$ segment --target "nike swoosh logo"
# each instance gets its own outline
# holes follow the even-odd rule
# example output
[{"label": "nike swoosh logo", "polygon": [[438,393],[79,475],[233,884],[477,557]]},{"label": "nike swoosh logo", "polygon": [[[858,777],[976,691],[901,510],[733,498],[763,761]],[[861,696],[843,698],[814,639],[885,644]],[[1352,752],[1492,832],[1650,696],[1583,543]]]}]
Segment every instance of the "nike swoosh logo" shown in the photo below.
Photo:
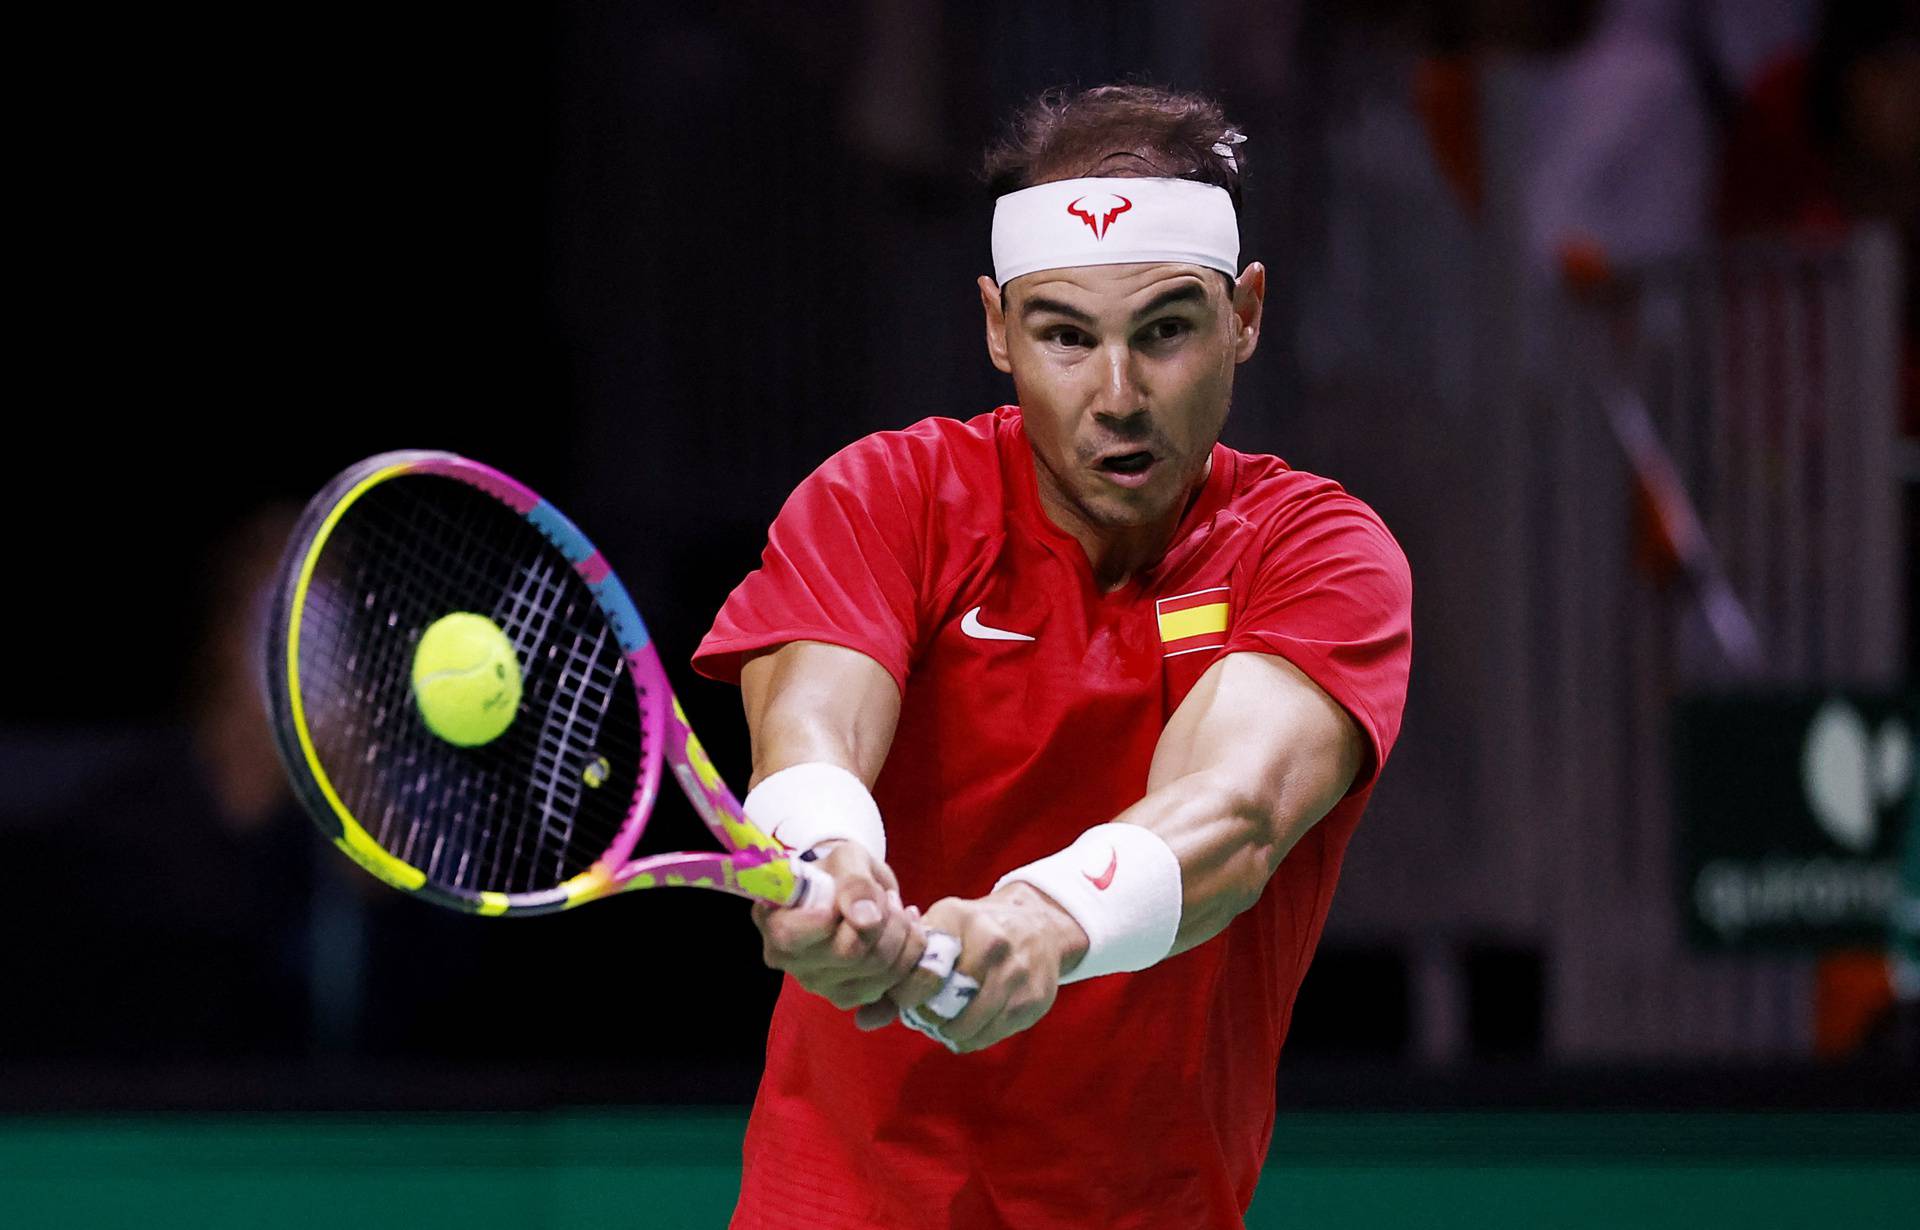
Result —
[{"label": "nike swoosh logo", "polygon": [[1105,871],[1098,878],[1083,871],[1083,875],[1092,883],[1096,890],[1103,891],[1109,887],[1115,875],[1117,868],[1117,851],[1112,851],[1110,855],[1110,862]]},{"label": "nike swoosh logo", "polygon": [[976,606],[965,614],[961,622],[961,630],[968,636],[976,639],[1006,641],[1035,641],[1034,636],[986,626],[979,621],[980,606]]}]

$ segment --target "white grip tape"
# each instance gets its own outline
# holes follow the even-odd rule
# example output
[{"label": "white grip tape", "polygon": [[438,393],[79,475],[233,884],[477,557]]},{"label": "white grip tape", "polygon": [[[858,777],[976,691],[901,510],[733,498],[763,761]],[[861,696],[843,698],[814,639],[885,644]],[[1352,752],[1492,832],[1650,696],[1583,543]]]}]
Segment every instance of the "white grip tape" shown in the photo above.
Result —
[{"label": "white grip tape", "polygon": [[930,1013],[944,1021],[949,1021],[959,1016],[972,1001],[979,989],[979,983],[969,975],[956,970],[947,976],[938,992],[926,1002],[925,1007]]},{"label": "white grip tape", "polygon": [[951,1020],[959,1015],[972,1000],[980,987],[976,980],[955,968],[962,947],[958,938],[947,933],[935,930],[928,932],[927,945],[917,965],[942,979],[940,989],[922,1005],[926,1011],[943,1020]]},{"label": "white grip tape", "polygon": [[1088,951],[1073,971],[1059,979],[1062,985],[1108,974],[1144,969],[1167,957],[1173,946],[1182,915],[1182,880],[1178,859],[1163,838],[1142,826],[1112,821],[1089,829],[1064,850],[1005,874],[995,886],[996,890],[1010,882],[1026,882],[1043,892],[1075,919],[1089,939]]},{"label": "white grip tape", "polygon": [[764,778],[746,797],[741,806],[748,819],[791,849],[806,850],[826,840],[842,839],[857,842],[877,860],[885,861],[886,835],[876,802],[860,779],[842,767],[824,762],[810,762],[787,767]]},{"label": "white grip tape", "polygon": [[961,946],[957,937],[943,931],[928,930],[924,949],[916,967],[931,973],[944,981],[952,972],[960,954]]},{"label": "white grip tape", "polygon": [[940,1025],[955,1018],[971,1003],[980,988],[976,979],[954,968],[962,950],[958,937],[936,930],[928,932],[927,945],[916,966],[941,978],[942,984],[936,993],[917,1008],[902,1011],[900,1019],[904,1025],[952,1050],[956,1047],[940,1030]]}]

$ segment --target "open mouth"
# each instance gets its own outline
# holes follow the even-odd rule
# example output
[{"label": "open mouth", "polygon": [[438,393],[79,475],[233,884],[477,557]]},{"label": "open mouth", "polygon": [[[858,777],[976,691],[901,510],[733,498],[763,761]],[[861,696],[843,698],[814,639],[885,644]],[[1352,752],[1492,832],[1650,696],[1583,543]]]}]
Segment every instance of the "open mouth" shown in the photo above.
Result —
[{"label": "open mouth", "polygon": [[1124,486],[1138,486],[1146,481],[1157,460],[1154,454],[1145,450],[1110,455],[1100,460],[1096,468],[1111,480]]}]

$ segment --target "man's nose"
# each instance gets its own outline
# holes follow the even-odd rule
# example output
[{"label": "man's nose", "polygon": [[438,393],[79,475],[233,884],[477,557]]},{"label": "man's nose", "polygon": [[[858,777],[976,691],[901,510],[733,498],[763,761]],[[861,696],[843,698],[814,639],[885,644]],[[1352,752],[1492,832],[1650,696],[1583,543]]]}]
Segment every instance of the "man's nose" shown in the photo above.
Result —
[{"label": "man's nose", "polygon": [[1139,380],[1131,345],[1117,344],[1103,347],[1101,353],[1100,386],[1094,408],[1097,415],[1109,419],[1130,419],[1143,411],[1145,399]]}]

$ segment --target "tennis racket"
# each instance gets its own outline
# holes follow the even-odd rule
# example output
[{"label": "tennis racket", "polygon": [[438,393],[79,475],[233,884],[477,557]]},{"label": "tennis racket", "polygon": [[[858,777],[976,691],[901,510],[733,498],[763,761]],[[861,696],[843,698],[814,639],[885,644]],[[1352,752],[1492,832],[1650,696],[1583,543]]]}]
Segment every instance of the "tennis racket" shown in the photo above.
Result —
[{"label": "tennis racket", "polygon": [[[488,466],[445,452],[407,451],[369,457],[340,473],[305,507],[280,568],[267,649],[270,708],[277,746],[300,801],[338,848],[383,882],[440,906],[491,917],[560,911],[628,890],[668,886],[707,888],[783,906],[832,901],[832,879],[749,821],[689,726],[635,604],[598,550],[569,519],[523,484]],[[506,636],[521,674],[521,700],[507,729],[479,747],[456,745],[430,730],[414,697],[411,664],[427,627],[457,611],[485,615]],[[633,857],[658,794],[664,764],[722,849]],[[974,980],[952,971],[958,944],[938,935],[920,963],[943,976],[940,1006],[963,1008]]]}]

